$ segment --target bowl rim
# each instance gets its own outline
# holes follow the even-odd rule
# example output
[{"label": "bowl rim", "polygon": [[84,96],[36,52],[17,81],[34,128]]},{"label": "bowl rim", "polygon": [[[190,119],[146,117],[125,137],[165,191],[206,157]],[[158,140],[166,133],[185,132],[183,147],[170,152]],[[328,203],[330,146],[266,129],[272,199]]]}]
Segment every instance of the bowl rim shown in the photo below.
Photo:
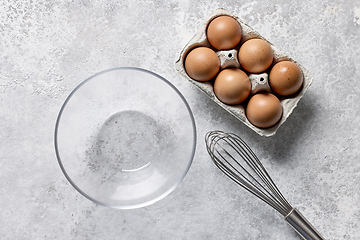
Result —
[{"label": "bowl rim", "polygon": [[[144,207],[152,204],[162,199],[172,192],[181,182],[185,177],[189,170],[192,164],[194,158],[197,142],[196,126],[194,116],[190,107],[184,96],[181,93],[173,84],[163,77],[158,74],[148,70],[136,67],[116,67],[105,70],[96,73],[84,80],[73,89],[67,97],[62,105],[57,117],[55,126],[54,137],[54,142],[55,152],[57,159],[59,165],[63,173],[70,184],[81,194],[86,198],[97,204],[107,207],[118,209],[132,209]],[[62,114],[65,109],[67,104],[75,93],[85,84],[100,75],[105,74],[112,71],[117,71],[120,70],[133,70],[143,72],[154,76],[165,83],[174,90],[181,99],[185,106],[187,110],[190,117],[191,122],[193,131],[193,144],[190,159],[185,170],[173,186],[163,193],[157,197],[149,201],[143,203],[130,205],[121,206],[112,204],[108,204],[104,202],[98,200],[90,196],[77,186],[67,173],[65,167],[63,166],[59,151],[58,144],[58,129]]]}]

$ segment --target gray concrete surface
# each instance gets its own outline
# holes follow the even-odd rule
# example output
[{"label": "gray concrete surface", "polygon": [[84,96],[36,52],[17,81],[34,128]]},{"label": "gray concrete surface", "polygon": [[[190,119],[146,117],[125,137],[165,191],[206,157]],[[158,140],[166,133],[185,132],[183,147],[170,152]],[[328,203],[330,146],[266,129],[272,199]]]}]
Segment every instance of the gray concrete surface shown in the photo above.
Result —
[{"label": "gray concrete surface", "polygon": [[[87,0],[47,1],[43,0],[21,1],[10,0],[0,2],[0,191],[0,239],[210,239],[219,240],[242,239],[300,239],[278,213],[233,183],[214,167],[205,149],[204,136],[208,130],[220,129],[240,134],[258,155],[285,196],[313,223],[326,239],[360,239],[360,140],[359,136],[360,82],[360,1],[320,1],[233,1],[189,1]],[[96,72],[119,66],[141,67],[158,73],[174,84],[184,95],[193,111],[197,125],[198,141],[195,157],[191,169],[177,189],[164,199],[150,206],[134,210],[116,210],[96,205],[81,195],[67,182],[58,165],[54,150],[53,135],[56,117],[64,100],[76,85]],[[216,105],[188,81],[175,72],[174,63],[182,48],[211,13],[220,6],[237,15],[266,38],[310,71],[315,80],[293,113],[275,135],[269,138],[261,137]]]}]

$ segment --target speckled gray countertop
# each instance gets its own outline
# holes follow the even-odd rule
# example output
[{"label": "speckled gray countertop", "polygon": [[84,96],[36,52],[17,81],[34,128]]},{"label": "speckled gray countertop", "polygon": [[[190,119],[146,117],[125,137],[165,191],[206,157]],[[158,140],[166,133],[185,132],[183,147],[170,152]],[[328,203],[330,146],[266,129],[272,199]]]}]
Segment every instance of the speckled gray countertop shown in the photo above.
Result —
[{"label": "speckled gray countertop", "polygon": [[[0,2],[0,137],[1,141],[0,150],[0,235],[2,239],[210,239],[218,240],[243,239],[300,239],[276,211],[243,190],[223,175],[211,162],[205,148],[204,137],[207,131],[218,129],[240,134],[255,151],[283,193],[293,205],[297,207],[327,239],[360,239],[360,140],[359,135],[360,117],[360,3],[356,1],[262,1],[199,1],[181,0],[177,1],[55,0],[11,1]],[[194,160],[189,172],[179,187],[164,199],[150,206],[134,210],[117,210],[96,205],[78,193],[66,180],[57,162],[53,140],[54,126],[59,109],[68,95],[75,86],[96,72],[119,66],[141,67],[153,71],[166,78],[177,87],[187,100],[194,114],[197,127],[198,142]],[[260,136],[215,104],[175,70],[175,62],[180,52],[199,27],[215,9],[222,7],[236,15],[312,73],[313,83],[291,115],[274,136],[268,138]]]}]

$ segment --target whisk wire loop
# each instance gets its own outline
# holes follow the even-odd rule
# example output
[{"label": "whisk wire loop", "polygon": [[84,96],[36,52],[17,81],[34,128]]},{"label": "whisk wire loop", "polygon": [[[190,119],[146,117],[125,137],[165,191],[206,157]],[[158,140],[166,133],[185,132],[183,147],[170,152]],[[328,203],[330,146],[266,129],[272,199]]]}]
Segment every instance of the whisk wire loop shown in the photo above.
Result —
[{"label": "whisk wire loop", "polygon": [[[237,183],[261,199],[269,204],[276,209],[278,209],[278,206],[273,204],[274,203],[268,200],[270,199],[263,197],[267,195],[265,194],[270,194],[257,180],[241,165],[238,166],[256,183],[256,185],[250,184],[248,184],[250,180],[236,168],[232,166],[230,162],[226,160],[224,156],[219,154],[223,160],[224,161],[226,162],[226,165],[221,162],[216,162],[217,166]],[[233,160],[236,160],[224,149],[222,149]],[[227,165],[232,167],[233,168],[229,168],[225,166]],[[219,153],[218,151],[215,152]]]},{"label": "whisk wire loop", "polygon": [[236,137],[234,138],[242,144],[237,146],[239,146],[245,148],[246,150],[251,156],[249,156],[249,154],[247,159],[250,159],[250,161],[246,160],[246,161],[249,165],[249,161],[251,163],[256,172],[260,177],[265,184],[275,196],[274,200],[278,200],[283,204],[285,205],[285,210],[292,209],[292,207],[283,196],[275,184],[266,170],[263,166],[258,158],[254,153],[243,140],[235,135],[232,134],[232,137]]},{"label": "whisk wire loop", "polygon": [[[293,208],[291,206],[282,195],[257,157],[253,152],[241,138],[233,134],[230,134],[219,131],[208,132],[206,136],[207,149],[215,165],[234,181],[275,209],[285,217]],[[242,159],[247,164],[241,164],[238,160],[238,158]]]},{"label": "whisk wire loop", "polygon": [[290,205],[279,190],[255,154],[241,138],[234,134],[229,133],[225,133],[221,131],[213,131],[207,133],[205,138],[207,150],[211,158],[215,165],[231,179],[244,188],[265,202],[283,215],[285,220],[291,225],[298,234],[306,240],[325,240],[321,235],[301,214],[298,210]]}]

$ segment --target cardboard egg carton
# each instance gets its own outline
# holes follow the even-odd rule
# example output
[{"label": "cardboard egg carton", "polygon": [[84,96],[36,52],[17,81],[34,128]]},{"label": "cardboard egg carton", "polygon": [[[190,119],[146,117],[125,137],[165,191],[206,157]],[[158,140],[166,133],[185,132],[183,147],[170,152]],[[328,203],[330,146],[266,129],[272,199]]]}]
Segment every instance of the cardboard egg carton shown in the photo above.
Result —
[{"label": "cardboard egg carton", "polygon": [[[260,135],[263,136],[271,136],[275,134],[277,130],[286,120],[290,115],[312,82],[312,76],[307,70],[276,47],[264,38],[257,32],[242,21],[236,16],[223,9],[218,9],[213,12],[206,22],[201,26],[194,36],[183,49],[175,65],[178,72],[186,78],[208,96],[217,104]],[[274,60],[270,68],[279,61],[289,60],[297,64],[303,72],[303,86],[296,95],[288,97],[277,96],[282,104],[283,110],[283,115],[279,122],[273,127],[264,129],[256,127],[249,122],[245,114],[245,110],[247,101],[241,104],[232,106],[222,103],[215,95],[213,88],[213,81],[203,82],[194,80],[187,75],[184,65],[185,59],[188,53],[195,48],[200,46],[212,48],[217,54],[220,60],[221,66],[221,70],[230,67],[236,67],[242,69],[237,58],[237,53],[242,43],[253,38],[258,38],[266,40],[270,44],[274,54]],[[211,46],[207,39],[206,32],[208,24],[215,18],[222,15],[227,15],[232,17],[238,21],[242,29],[242,37],[238,46],[234,49],[223,51],[218,51]],[[250,74],[249,76],[252,86],[251,95],[261,91],[273,92],[272,91],[267,81],[267,73],[263,73],[261,74]]]}]

